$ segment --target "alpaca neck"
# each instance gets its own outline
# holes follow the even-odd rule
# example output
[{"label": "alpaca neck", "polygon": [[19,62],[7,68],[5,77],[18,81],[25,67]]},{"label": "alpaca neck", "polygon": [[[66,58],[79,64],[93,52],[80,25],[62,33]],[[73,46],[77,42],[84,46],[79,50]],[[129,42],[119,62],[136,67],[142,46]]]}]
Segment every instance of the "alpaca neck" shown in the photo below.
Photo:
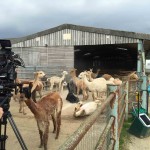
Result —
[{"label": "alpaca neck", "polygon": [[28,107],[35,116],[39,113],[39,109],[38,111],[36,103],[31,99],[27,99],[29,100],[25,100],[25,102]]},{"label": "alpaca neck", "polygon": [[91,76],[91,74],[89,74],[89,81],[93,81],[94,80]]},{"label": "alpaca neck", "polygon": [[39,77],[37,76],[35,76],[34,81],[40,80],[39,79]]},{"label": "alpaca neck", "polygon": [[76,84],[78,80],[78,77],[77,79],[76,74],[72,75],[73,82]]},{"label": "alpaca neck", "polygon": [[65,74],[63,74],[61,78],[62,82],[65,78]]},{"label": "alpaca neck", "polygon": [[86,74],[83,78],[83,80],[87,87],[90,87],[91,86],[91,82],[88,81],[86,77]]}]

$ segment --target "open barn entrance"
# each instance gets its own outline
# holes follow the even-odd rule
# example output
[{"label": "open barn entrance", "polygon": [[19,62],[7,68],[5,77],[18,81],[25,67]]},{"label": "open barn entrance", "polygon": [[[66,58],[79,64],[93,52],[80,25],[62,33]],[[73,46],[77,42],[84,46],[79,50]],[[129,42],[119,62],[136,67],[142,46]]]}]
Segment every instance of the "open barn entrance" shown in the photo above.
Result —
[{"label": "open barn entrance", "polygon": [[74,58],[75,56],[74,63],[74,67],[80,72],[84,70],[89,70],[89,68],[93,68],[93,71],[97,71],[95,70],[99,69],[103,72],[101,73],[109,73],[114,74],[118,72],[119,71],[136,71],[137,69],[137,44],[111,44],[109,45],[93,45],[79,46],[75,46],[74,49],[74,54],[75,52]]}]

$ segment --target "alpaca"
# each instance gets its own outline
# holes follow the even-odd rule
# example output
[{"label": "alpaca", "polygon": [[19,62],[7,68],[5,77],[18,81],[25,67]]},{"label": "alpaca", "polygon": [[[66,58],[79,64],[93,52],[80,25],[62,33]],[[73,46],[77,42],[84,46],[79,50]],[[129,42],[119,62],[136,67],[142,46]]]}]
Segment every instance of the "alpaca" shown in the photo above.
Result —
[{"label": "alpaca", "polygon": [[97,69],[96,73],[93,72],[93,69],[90,69],[92,79],[93,78],[94,79],[98,77],[100,70],[101,69]]},{"label": "alpaca", "polygon": [[70,72],[70,74],[75,85],[76,85],[77,89],[77,98],[79,95],[80,90],[82,90],[83,100],[87,100],[89,96],[88,94],[88,90],[87,87],[82,79],[77,78],[76,73],[76,69],[72,69]]},{"label": "alpaca", "polygon": [[33,91],[39,91],[40,97],[42,97],[43,84],[41,80],[41,77],[42,79],[45,75],[46,74],[42,71],[36,71],[38,72],[34,72],[34,79],[32,85],[33,83],[33,86],[31,90],[31,94]]},{"label": "alpaca", "polygon": [[84,82],[87,87],[88,87],[89,91],[93,92],[92,93],[93,100],[97,99],[98,98],[94,95],[98,95],[96,96],[100,95],[98,93],[106,92],[107,88],[107,83],[105,79],[103,78],[97,78],[92,80],[94,81],[91,81],[91,82],[87,80],[87,77],[86,77],[88,73],[86,71],[84,72],[81,74],[80,73],[80,78],[83,79]]},{"label": "alpaca", "polygon": [[122,82],[119,78],[115,78],[113,82],[114,82],[115,85],[121,85],[122,83]]},{"label": "alpaca", "polygon": [[19,113],[23,113],[23,115],[26,115],[25,108],[25,103],[20,94],[19,88],[17,86],[17,93],[13,92],[12,95],[13,93],[12,97],[16,103],[18,100],[19,104]]},{"label": "alpaca", "polygon": [[62,77],[54,76],[53,76],[49,78],[47,78],[47,82],[48,80],[50,84],[50,91],[52,91],[54,86],[54,84],[58,85],[58,92],[59,90],[61,92],[63,89],[62,85],[63,87],[63,82],[65,78],[65,76],[69,73],[67,71],[63,71],[62,73]]},{"label": "alpaca", "polygon": [[41,99],[42,96],[43,84],[41,80],[41,77],[42,79],[45,75],[46,74],[42,71],[36,71],[38,72],[34,72],[34,80],[21,80],[17,78],[16,81],[16,83],[23,84],[23,87],[28,87],[29,83],[32,83],[32,87],[31,91],[33,100],[36,102],[36,92],[38,92],[40,96]]},{"label": "alpaca", "polygon": [[76,117],[90,115],[98,108],[96,107],[102,103],[99,103],[99,101],[92,101],[94,102],[90,102],[83,104],[82,102],[78,102],[76,106],[75,107],[73,116]]},{"label": "alpaca", "polygon": [[108,79],[112,78],[112,76],[108,74],[103,74],[102,77],[106,80],[110,80]]},{"label": "alpaca", "polygon": [[137,74],[136,75],[136,71],[132,72],[132,73],[128,75],[128,78],[131,80],[138,80],[139,78]]},{"label": "alpaca", "polygon": [[28,107],[34,115],[35,118],[37,122],[37,126],[39,131],[40,137],[40,148],[44,146],[44,150],[47,150],[48,135],[50,122],[49,121],[49,116],[51,115],[53,123],[54,129],[53,128],[53,133],[57,132],[56,133],[55,139],[58,139],[60,130],[61,120],[61,114],[63,103],[62,99],[59,93],[57,92],[52,92],[43,97],[36,103],[31,99],[31,91],[32,82],[29,86],[29,88],[23,88],[23,90],[22,97],[26,97],[25,102]]}]

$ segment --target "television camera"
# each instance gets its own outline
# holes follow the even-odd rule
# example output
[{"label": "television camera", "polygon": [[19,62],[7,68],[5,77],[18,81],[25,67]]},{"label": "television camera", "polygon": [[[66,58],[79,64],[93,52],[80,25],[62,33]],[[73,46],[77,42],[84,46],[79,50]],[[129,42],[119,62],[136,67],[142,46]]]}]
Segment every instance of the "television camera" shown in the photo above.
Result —
[{"label": "television camera", "polygon": [[[4,112],[4,113],[0,121],[0,150],[5,150],[5,143],[7,138],[6,131],[7,123],[7,119],[8,119],[14,131],[23,150],[27,150],[26,146],[19,132],[15,123],[9,110],[10,105],[9,103],[11,99],[12,94],[11,93],[17,86],[21,86],[16,82],[17,75],[16,68],[20,66],[23,67],[25,67],[25,65],[23,61],[18,54],[16,54],[13,52],[12,52],[10,40],[5,40],[1,39],[0,42],[0,107],[2,107]],[[2,131],[2,126],[4,126],[4,131]]]}]

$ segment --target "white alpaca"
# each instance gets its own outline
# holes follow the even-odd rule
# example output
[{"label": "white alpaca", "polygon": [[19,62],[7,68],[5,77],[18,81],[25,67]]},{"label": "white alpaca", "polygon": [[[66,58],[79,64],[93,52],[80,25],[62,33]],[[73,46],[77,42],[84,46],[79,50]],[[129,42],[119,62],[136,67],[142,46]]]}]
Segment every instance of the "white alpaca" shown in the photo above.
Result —
[{"label": "white alpaca", "polygon": [[77,105],[74,110],[74,116],[76,117],[90,115],[96,110],[98,105],[99,105],[101,104],[96,101],[92,101],[94,102],[89,102],[84,104],[81,102],[77,103]]},{"label": "white alpaca", "polygon": [[89,91],[93,92],[92,93],[93,100],[97,99],[98,98],[94,95],[101,95],[97,93],[102,93],[106,92],[107,88],[107,83],[105,79],[103,78],[97,78],[92,80],[94,81],[89,82],[87,79],[86,74],[87,76],[87,72],[86,71],[84,72],[81,74],[80,73],[80,78],[82,78],[86,86],[88,87]]},{"label": "white alpaca", "polygon": [[50,84],[50,91],[52,91],[54,86],[54,84],[58,86],[58,91],[60,91],[61,93],[62,88],[62,84],[65,78],[65,76],[69,73],[67,71],[63,71],[62,73],[62,77],[54,76],[53,76],[49,78],[47,78],[47,82],[48,80]]}]

